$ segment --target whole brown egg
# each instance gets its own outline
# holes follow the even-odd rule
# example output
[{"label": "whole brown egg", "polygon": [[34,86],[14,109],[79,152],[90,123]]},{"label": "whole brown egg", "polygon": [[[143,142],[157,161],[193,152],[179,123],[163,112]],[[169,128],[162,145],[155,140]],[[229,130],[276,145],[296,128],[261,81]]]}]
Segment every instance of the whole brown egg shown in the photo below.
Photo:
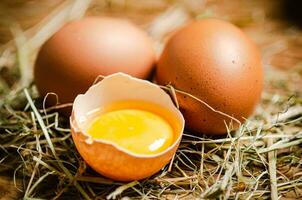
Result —
[{"label": "whole brown egg", "polygon": [[133,24],[126,20],[106,17],[87,17],[67,24],[56,33],[43,45],[38,54],[34,70],[34,78],[40,95],[43,96],[50,92],[57,93],[60,103],[71,103],[77,95],[86,91],[93,83],[98,75],[107,75],[118,72],[123,72],[139,78],[145,79],[149,76],[155,61],[155,54],[151,40],[145,32]]},{"label": "whole brown egg", "polygon": [[159,84],[170,84],[176,88],[192,95],[203,101],[209,105],[214,109],[223,113],[215,112],[204,104],[189,96],[177,93],[180,108],[186,121],[187,128],[198,134],[222,135],[227,132],[227,125],[231,129],[235,129],[239,127],[239,122],[225,115],[228,115],[242,122],[251,115],[260,98],[263,85],[263,70],[259,53],[253,42],[237,27],[227,22],[215,19],[205,19],[203,20],[195,21],[184,27],[175,33],[168,41],[159,60],[156,71],[156,78]]}]

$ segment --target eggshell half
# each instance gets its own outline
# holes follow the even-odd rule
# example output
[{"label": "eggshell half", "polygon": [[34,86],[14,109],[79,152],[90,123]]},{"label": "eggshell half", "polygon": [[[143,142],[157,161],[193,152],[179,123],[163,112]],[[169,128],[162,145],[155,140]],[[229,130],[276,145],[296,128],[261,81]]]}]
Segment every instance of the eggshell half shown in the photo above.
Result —
[{"label": "eggshell half", "polygon": [[[106,77],[101,81],[89,88],[85,94],[78,95],[74,102],[72,114],[70,120],[72,136],[77,149],[83,158],[94,170],[107,177],[115,180],[124,181],[129,181],[143,179],[149,177],[157,172],[170,161],[177,149],[181,139],[184,127],[184,119],[180,111],[176,108],[168,94],[163,91],[160,87],[148,81],[138,79],[122,73],[116,73]],[[84,131],[84,127],[81,127],[81,121],[88,112],[103,106],[109,105],[114,102],[123,100],[139,100],[157,104],[165,108],[174,114],[179,126],[179,130],[175,134],[175,139],[172,145],[164,151],[160,153],[152,155],[145,155],[135,154],[110,142],[99,139],[94,139]]]}]

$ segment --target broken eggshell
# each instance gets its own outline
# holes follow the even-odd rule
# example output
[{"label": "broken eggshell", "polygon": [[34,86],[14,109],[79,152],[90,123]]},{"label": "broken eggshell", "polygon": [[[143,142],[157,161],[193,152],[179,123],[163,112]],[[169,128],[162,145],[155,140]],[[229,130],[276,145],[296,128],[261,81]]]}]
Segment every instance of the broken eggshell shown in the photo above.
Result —
[{"label": "broken eggshell", "polygon": [[[181,139],[184,127],[184,119],[180,111],[176,108],[168,94],[158,86],[148,81],[138,79],[122,73],[116,73],[106,77],[101,81],[90,87],[86,93],[78,95],[74,101],[72,114],[70,118],[71,131],[74,142],[78,151],[85,161],[96,171],[106,177],[120,181],[128,181],[144,179],[156,173],[170,161],[177,149]],[[85,129],[81,122],[86,114],[101,107],[108,106],[114,102],[128,100],[142,101],[156,104],[170,111],[175,117],[178,129],[174,133],[174,140],[172,144],[162,152],[150,155],[135,154],[111,142],[93,138],[85,132]]]}]

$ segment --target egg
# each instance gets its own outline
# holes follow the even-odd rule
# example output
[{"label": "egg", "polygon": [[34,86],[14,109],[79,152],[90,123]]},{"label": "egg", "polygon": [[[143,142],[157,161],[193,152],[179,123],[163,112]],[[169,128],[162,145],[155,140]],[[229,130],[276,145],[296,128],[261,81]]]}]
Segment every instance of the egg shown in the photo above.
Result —
[{"label": "egg", "polygon": [[159,59],[156,70],[156,79],[158,83],[163,85],[170,84],[180,90],[192,95],[202,101],[198,101],[191,96],[178,93],[177,95],[181,110],[186,120],[186,127],[194,133],[198,134],[221,135],[227,133],[227,125],[230,130],[238,128],[241,123],[252,114],[260,98],[263,85],[263,69],[259,52],[255,44],[237,27],[227,22],[216,19],[205,19],[203,20],[195,21],[178,30],[168,41]]},{"label": "egg", "polygon": [[87,17],[82,19],[70,22],[53,35],[42,47],[39,52],[36,61],[34,69],[34,76],[36,85],[41,96],[45,96],[47,93],[52,92],[58,95],[60,103],[71,103],[78,94],[85,92],[94,81],[98,75],[107,75],[122,71],[135,77],[145,79],[149,76],[155,61],[155,54],[152,41],[145,32],[127,20],[107,17]]},{"label": "egg", "polygon": [[184,120],[182,115],[173,103],[169,95],[157,85],[145,80],[138,79],[122,73],[116,73],[106,77],[101,81],[89,88],[85,94],[78,95],[75,99],[70,120],[71,131],[73,140],[78,151],[85,161],[96,171],[102,175],[111,179],[121,181],[130,181],[144,179],[156,173],[170,161],[177,149],[181,139],[184,126]]}]

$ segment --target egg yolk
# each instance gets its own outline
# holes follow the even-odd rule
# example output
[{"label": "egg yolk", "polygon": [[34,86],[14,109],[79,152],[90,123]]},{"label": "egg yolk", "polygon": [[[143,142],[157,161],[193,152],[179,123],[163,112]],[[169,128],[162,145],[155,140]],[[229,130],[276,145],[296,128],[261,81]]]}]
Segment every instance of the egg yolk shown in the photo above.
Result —
[{"label": "egg yolk", "polygon": [[87,133],[96,139],[101,139],[109,141],[119,146],[128,150],[133,153],[140,154],[155,154],[163,151],[170,146],[173,142],[173,129],[167,120],[156,114],[145,110],[139,109],[134,109],[125,109],[110,111],[102,114],[93,119],[87,129]]}]

